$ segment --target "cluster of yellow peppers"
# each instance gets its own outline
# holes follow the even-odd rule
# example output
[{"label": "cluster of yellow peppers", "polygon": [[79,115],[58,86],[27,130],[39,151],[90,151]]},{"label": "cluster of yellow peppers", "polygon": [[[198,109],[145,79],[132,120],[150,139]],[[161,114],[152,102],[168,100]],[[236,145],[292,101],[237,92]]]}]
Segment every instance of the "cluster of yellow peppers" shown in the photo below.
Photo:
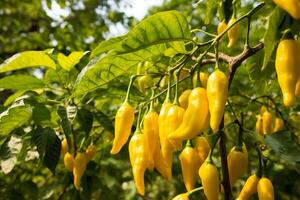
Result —
[{"label": "cluster of yellow peppers", "polygon": [[[236,44],[238,37],[239,24],[238,23],[234,25],[233,26],[233,27],[228,30],[227,33],[229,41],[227,46],[228,48],[232,47]],[[236,22],[236,20],[233,16],[229,21],[227,25],[225,21],[220,22],[217,28],[217,31],[218,35],[219,35],[224,32],[227,28],[229,26],[230,26]]]},{"label": "cluster of yellow peppers", "polygon": [[282,119],[278,117],[275,118],[267,109],[262,109],[262,112],[256,116],[256,123],[255,130],[256,128],[256,133],[261,136],[274,133],[280,131],[284,129],[284,123]]},{"label": "cluster of yellow peppers", "polygon": [[86,169],[87,163],[92,159],[96,152],[96,146],[92,144],[88,146],[88,147],[85,152],[77,152],[75,157],[75,159],[73,154],[71,153],[66,139],[63,139],[61,143],[61,153],[64,157],[64,164],[67,169],[71,172],[73,173],[73,179],[75,188],[78,190],[80,189],[81,178],[83,175]]}]

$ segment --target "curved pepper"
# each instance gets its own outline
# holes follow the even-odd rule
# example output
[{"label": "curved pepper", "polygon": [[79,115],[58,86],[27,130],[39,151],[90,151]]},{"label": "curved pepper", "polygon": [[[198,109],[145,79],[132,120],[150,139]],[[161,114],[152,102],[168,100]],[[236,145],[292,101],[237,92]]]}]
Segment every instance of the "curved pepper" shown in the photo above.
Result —
[{"label": "curved pepper", "polygon": [[194,147],[197,153],[199,158],[200,158],[200,165],[202,165],[206,159],[210,151],[210,146],[206,138],[202,136],[201,136],[194,138]]},{"label": "curved pepper", "polygon": [[284,123],[282,119],[280,118],[276,118],[275,121],[274,129],[273,132],[277,132],[283,129]]},{"label": "curved pepper", "polygon": [[263,135],[263,120],[261,115],[257,115],[256,117],[257,119],[255,129],[256,127],[256,133],[260,135]]},{"label": "curved pepper", "polygon": [[259,200],[272,200],[276,199],[274,197],[274,190],[272,182],[271,182],[268,178],[265,177],[261,178],[258,182],[257,189]]},{"label": "curved pepper", "polygon": [[[218,35],[219,35],[224,32],[227,27],[227,23],[226,25],[225,21],[223,21],[219,23],[217,29],[217,31]],[[223,39],[222,37],[221,39]]]},{"label": "curved pepper", "polygon": [[209,104],[210,118],[210,125],[214,133],[218,131],[220,123],[221,123],[223,116],[226,102],[228,93],[228,80],[226,76],[222,71],[218,70],[215,70],[209,77],[207,83],[207,96]]},{"label": "curved pepper", "polygon": [[198,177],[198,171],[200,167],[200,160],[195,149],[188,145],[187,145],[180,154],[179,157],[180,162],[181,166],[184,184],[187,191],[190,191],[195,188],[194,187]]},{"label": "curved pepper", "polygon": [[218,200],[219,192],[219,184],[220,184],[218,171],[215,165],[209,162],[204,162],[206,163],[203,163],[199,170],[199,175],[202,182],[203,190],[204,188],[204,193],[208,200]]},{"label": "curved pepper", "polygon": [[64,164],[67,169],[71,172],[73,171],[74,163],[74,158],[72,154],[68,152],[66,154],[65,152],[64,159]]},{"label": "curved pepper", "polygon": [[179,100],[179,103],[182,108],[187,109],[188,105],[188,102],[189,96],[192,90],[188,89],[184,91],[180,96],[178,100]]},{"label": "curved pepper", "polygon": [[256,176],[256,174],[255,174],[253,175],[252,175],[248,178],[241,191],[237,199],[238,200],[248,200],[253,194],[257,193],[257,186],[258,182],[260,179],[260,178]]},{"label": "curved pepper", "polygon": [[121,149],[127,141],[130,134],[134,119],[134,109],[128,102],[124,102],[118,110],[116,115],[115,122],[115,137],[113,142],[113,146],[111,150],[111,154],[117,154]]},{"label": "curved pepper", "polygon": [[263,123],[263,133],[266,134],[271,134],[273,130],[272,125],[273,118],[271,113],[267,111],[265,111],[262,117]]},{"label": "curved pepper", "polygon": [[286,107],[290,107],[294,104],[295,100],[295,93],[296,85],[299,79],[300,73],[300,57],[299,59],[300,48],[296,41],[292,39],[287,39],[280,41],[280,42],[277,49],[276,55],[275,66],[277,74],[279,85],[281,89],[283,96],[283,100],[284,104]]},{"label": "curved pepper", "polygon": [[68,143],[67,142],[66,138],[62,140],[61,143],[61,154],[64,155],[69,151]]},{"label": "curved pepper", "polygon": [[299,0],[273,0],[275,4],[287,12],[295,19],[300,19],[300,4]]},{"label": "curved pepper", "polygon": [[169,135],[169,140],[175,140],[173,141],[182,140],[186,140],[194,138],[195,136],[204,131],[206,124],[207,119],[209,116],[208,106],[208,102],[206,94],[206,90],[203,88],[198,87],[193,89],[189,97],[189,100],[188,107],[184,114],[182,122],[176,131]]},{"label": "curved pepper", "polygon": [[74,162],[73,173],[74,181],[74,185],[77,190],[79,190],[81,181],[82,174],[83,175],[87,165],[87,162],[85,154],[78,152],[76,156]]},{"label": "curved pepper", "polygon": [[230,183],[231,187],[232,187],[241,175],[247,171],[248,165],[248,153],[245,145],[243,145],[242,149],[239,150],[236,146],[232,148],[230,152],[227,157],[228,163],[228,170],[230,181]]},{"label": "curved pepper", "polygon": [[171,199],[174,200],[189,200],[188,194],[186,193],[182,193],[184,194],[180,194],[176,196],[173,198]]},{"label": "curved pepper", "polygon": [[[239,26],[238,24],[235,24],[232,28],[228,30],[227,35],[228,33],[229,42],[227,46],[229,48],[234,46],[238,38],[238,34]],[[231,18],[228,23],[228,27],[229,26],[235,22],[236,20],[235,18]]]}]

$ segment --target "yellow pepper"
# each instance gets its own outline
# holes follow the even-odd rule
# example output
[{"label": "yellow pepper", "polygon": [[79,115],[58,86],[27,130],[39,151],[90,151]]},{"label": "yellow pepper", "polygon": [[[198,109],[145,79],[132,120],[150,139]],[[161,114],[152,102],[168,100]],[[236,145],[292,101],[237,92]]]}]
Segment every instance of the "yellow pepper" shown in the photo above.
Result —
[{"label": "yellow pepper", "polygon": [[273,119],[271,118],[273,118],[271,113],[267,111],[265,111],[262,117],[263,123],[263,133],[266,134],[271,134],[273,131],[272,123]]},{"label": "yellow pepper", "polygon": [[295,19],[300,19],[300,1],[298,0],[273,0],[275,4],[287,12]]},{"label": "yellow pepper", "polygon": [[173,198],[171,199],[174,200],[189,200],[188,194],[186,193],[182,193],[184,194],[180,194],[176,196]]},{"label": "yellow pepper", "polygon": [[[199,72],[199,75],[201,87],[205,88],[207,87],[208,73],[203,72]],[[197,72],[196,72],[193,77],[193,87],[197,87]]]},{"label": "yellow pepper", "polygon": [[255,174],[253,175],[252,175],[248,178],[239,195],[237,199],[238,200],[248,200],[253,194],[257,193],[257,186],[258,182],[260,179],[260,178],[256,176],[256,174]]},{"label": "yellow pepper", "polygon": [[64,164],[67,169],[71,172],[73,171],[74,163],[74,158],[72,154],[68,152],[66,154],[65,152],[64,159]]},{"label": "yellow pepper", "polygon": [[[145,76],[139,76],[137,77],[138,87],[141,92],[144,92],[145,89],[151,85],[152,80],[151,76],[147,75],[143,75]],[[151,67],[153,65],[149,62],[148,61],[144,62],[140,62],[137,67],[137,75],[144,74],[146,74],[147,69]]]},{"label": "yellow pepper", "polygon": [[188,102],[189,96],[192,90],[188,89],[186,90],[180,95],[179,99],[179,103],[182,108],[187,109],[188,105]]},{"label": "yellow pepper", "polygon": [[277,74],[279,85],[282,91],[283,97],[283,102],[286,107],[290,107],[294,104],[295,100],[295,93],[296,85],[299,79],[300,73],[300,56],[299,58],[300,48],[298,43],[293,39],[283,39],[285,40],[281,40],[278,46],[276,54],[275,66]]},{"label": "yellow pepper", "polygon": [[96,152],[96,146],[92,144],[87,147],[89,148],[87,148],[85,153],[87,161],[88,162],[92,159]]},{"label": "yellow pepper", "polygon": [[187,144],[187,145],[180,154],[179,157],[180,162],[181,166],[184,184],[187,191],[191,191],[193,189],[198,178],[198,171],[200,167],[200,160],[195,149],[190,146],[190,144]]},{"label": "yellow pepper", "polygon": [[202,165],[206,159],[210,151],[210,146],[206,138],[202,136],[201,136],[194,138],[194,147],[197,153],[199,158],[200,158],[200,165]]},{"label": "yellow pepper", "polygon": [[170,180],[171,180],[172,176],[171,166],[169,166],[167,162],[164,160],[159,143],[158,145],[155,149],[154,158],[154,162],[155,168],[165,179]]},{"label": "yellow pepper", "polygon": [[267,178],[265,176],[258,181],[257,189],[258,195],[259,200],[273,200],[275,199],[274,194],[274,190],[272,182]]},{"label": "yellow pepper", "polygon": [[260,135],[263,135],[263,120],[261,115],[257,115],[256,117],[257,119],[256,124],[255,128],[256,126],[256,133]]},{"label": "yellow pepper", "polygon": [[228,80],[226,75],[221,71],[217,69],[209,76],[207,83],[207,96],[209,104],[210,118],[210,125],[214,133],[215,133],[219,130],[219,126],[222,120],[224,112],[226,102],[228,93]]},{"label": "yellow pepper", "polygon": [[220,183],[218,171],[215,165],[212,163],[205,161],[207,162],[203,163],[199,170],[199,175],[202,182],[203,190],[204,188],[204,193],[208,200],[218,200],[219,192],[219,185]]},{"label": "yellow pepper", "polygon": [[246,146],[243,143],[243,147],[240,149],[236,146],[232,148],[227,157],[228,163],[228,168],[230,183],[231,187],[233,186],[240,176],[244,174],[247,170],[248,166],[248,154]]},{"label": "yellow pepper", "polygon": [[[234,46],[238,38],[238,34],[239,26],[238,24],[235,24],[232,28],[228,30],[227,35],[228,33],[229,42],[227,46],[229,48]],[[235,18],[231,18],[228,23],[228,27],[229,26],[234,23],[235,23],[236,19]]]},{"label": "yellow pepper", "polygon": [[111,154],[117,154],[121,149],[127,141],[130,134],[134,119],[134,109],[129,103],[125,101],[118,110],[116,115],[115,122],[115,137],[113,142],[113,146],[111,150]]},{"label": "yellow pepper", "polygon": [[74,162],[73,173],[74,181],[74,185],[77,190],[79,190],[80,186],[81,178],[84,173],[85,170],[87,165],[87,161],[84,153],[78,152],[75,158]]},{"label": "yellow pepper", "polygon": [[175,141],[180,140],[186,140],[194,138],[195,136],[204,131],[206,123],[206,121],[209,116],[208,106],[208,102],[206,94],[206,90],[203,88],[197,87],[199,88],[194,88],[190,94],[188,107],[184,114],[182,122],[175,132],[171,133],[168,138]]},{"label": "yellow pepper", "polygon": [[280,118],[276,118],[275,121],[274,129],[273,132],[277,132],[283,129],[284,123],[282,119]]},{"label": "yellow pepper", "polygon": [[64,155],[69,151],[68,143],[67,142],[66,138],[62,140],[61,145],[61,154]]},{"label": "yellow pepper", "polygon": [[219,35],[224,32],[227,27],[227,25],[225,21],[223,21],[219,23],[217,29],[217,31],[218,35]]}]

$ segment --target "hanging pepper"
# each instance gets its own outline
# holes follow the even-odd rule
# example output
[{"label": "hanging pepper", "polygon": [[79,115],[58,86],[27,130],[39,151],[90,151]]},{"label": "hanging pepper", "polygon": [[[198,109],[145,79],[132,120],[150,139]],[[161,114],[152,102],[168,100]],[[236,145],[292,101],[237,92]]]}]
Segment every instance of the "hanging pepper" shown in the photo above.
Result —
[{"label": "hanging pepper", "polygon": [[146,170],[149,166],[149,152],[147,146],[147,139],[144,133],[143,135],[138,129],[133,136],[131,138],[129,144],[129,155],[133,173],[135,183],[137,190],[137,191],[140,195],[144,195],[145,194],[144,175],[144,174]]},{"label": "hanging pepper", "polygon": [[275,121],[274,129],[273,132],[277,132],[283,129],[284,123],[282,119],[280,118],[276,118]]},{"label": "hanging pepper", "polygon": [[203,190],[204,188],[204,193],[208,200],[218,200],[219,192],[219,185],[220,183],[218,171],[215,165],[212,163],[208,161],[205,161],[201,166],[199,170],[199,175],[202,182]]},{"label": "hanging pepper", "polygon": [[[138,87],[141,92],[144,92],[145,89],[151,85],[152,80],[151,76],[147,75],[143,75],[145,76],[139,76],[137,77]],[[145,62],[140,62],[137,67],[137,72],[136,74],[138,75],[145,74],[148,68],[150,68],[152,65],[153,64],[147,61]]]},{"label": "hanging pepper", "polygon": [[189,100],[188,107],[184,114],[182,122],[175,132],[174,132],[168,136],[169,140],[186,140],[191,139],[197,135],[198,134],[204,131],[207,119],[209,116],[208,106],[208,102],[206,94],[206,90],[203,88],[198,87],[193,89],[190,95]]},{"label": "hanging pepper", "polygon": [[[239,26],[238,24],[235,24],[232,28],[228,30],[227,35],[228,33],[229,42],[227,46],[229,48],[233,47],[235,44],[238,38],[238,34]],[[237,21],[236,20],[234,17],[230,19],[228,23],[228,26],[230,26]]]},{"label": "hanging pepper", "polygon": [[252,175],[248,178],[241,191],[237,199],[238,200],[248,200],[253,194],[257,193],[257,187],[258,181],[261,179],[255,174],[253,175]]},{"label": "hanging pepper", "polygon": [[113,146],[111,150],[111,154],[117,154],[121,149],[127,141],[130,134],[134,119],[134,108],[126,101],[125,101],[118,110],[116,115],[115,122],[115,137],[113,142]]},{"label": "hanging pepper", "polygon": [[96,146],[92,144],[87,147],[89,148],[87,148],[85,153],[87,161],[88,162],[92,159],[96,152]]},{"label": "hanging pepper", "polygon": [[68,143],[67,142],[66,138],[62,140],[61,145],[61,154],[64,155],[69,151]]},{"label": "hanging pepper", "polygon": [[300,19],[300,4],[299,0],[273,0],[274,3],[278,5],[277,6],[281,8],[287,12],[295,19]]},{"label": "hanging pepper", "polygon": [[73,173],[74,181],[74,185],[77,190],[79,190],[81,181],[82,174],[83,175],[87,165],[87,161],[84,153],[78,152],[75,158],[74,162]]},{"label": "hanging pepper", "polygon": [[266,134],[271,134],[273,130],[272,125],[273,118],[271,113],[267,111],[265,111],[262,117],[263,123],[263,133]]},{"label": "hanging pepper", "polygon": [[[218,35],[219,35],[225,31],[227,27],[227,25],[225,21],[223,21],[218,24],[217,31]],[[222,37],[221,39],[223,39]]]},{"label": "hanging pepper", "polygon": [[217,69],[217,70],[212,73],[209,77],[207,83],[207,96],[209,104],[210,118],[210,125],[214,133],[218,131],[220,123],[221,123],[223,116],[226,102],[228,93],[228,80],[225,74],[221,71]]},{"label": "hanging pepper", "polygon": [[172,176],[171,166],[165,161],[162,154],[160,145],[158,144],[159,145],[155,148],[154,157],[154,165],[157,170],[165,179],[170,180],[171,180]]},{"label": "hanging pepper", "polygon": [[210,151],[210,149],[211,149],[209,144],[206,138],[202,136],[199,136],[194,139],[194,147],[197,153],[199,158],[200,158],[200,167],[203,164],[207,157]]},{"label": "hanging pepper", "polygon": [[241,148],[237,146],[233,147],[227,157],[228,163],[228,170],[230,181],[230,183],[231,187],[232,187],[241,175],[247,171],[248,165],[248,154],[247,149],[245,144],[243,144],[242,148]]},{"label": "hanging pepper", "polygon": [[274,190],[272,182],[267,178],[265,176],[258,181],[257,188],[258,196],[259,200],[274,200]]},{"label": "hanging pepper", "polygon": [[64,164],[67,169],[71,172],[73,171],[74,163],[74,158],[72,154],[68,152],[66,154],[65,152],[64,159]]},{"label": "hanging pepper", "polygon": [[187,191],[190,191],[195,188],[194,187],[198,177],[198,171],[200,167],[200,160],[195,149],[191,147],[191,145],[189,141],[188,141],[186,146],[180,154],[179,157],[180,162],[182,171],[183,179],[185,186]]},{"label": "hanging pepper", "polygon": [[256,117],[257,119],[256,124],[255,128],[256,126],[256,133],[260,135],[263,135],[263,120],[261,115],[257,115]]},{"label": "hanging pepper", "polygon": [[294,104],[295,100],[295,93],[296,85],[300,77],[300,67],[299,69],[300,64],[300,60],[299,56],[300,50],[299,44],[293,39],[283,39],[285,40],[281,40],[278,46],[276,54],[275,66],[277,74],[279,84],[282,91],[284,104],[286,107],[290,107]]},{"label": "hanging pepper", "polygon": [[174,200],[189,200],[188,194],[186,193],[182,193],[184,194],[180,194],[176,196],[173,198],[171,199]]},{"label": "hanging pepper", "polygon": [[187,109],[188,105],[188,102],[189,96],[192,90],[188,89],[186,90],[180,95],[179,99],[179,103],[182,108]]}]

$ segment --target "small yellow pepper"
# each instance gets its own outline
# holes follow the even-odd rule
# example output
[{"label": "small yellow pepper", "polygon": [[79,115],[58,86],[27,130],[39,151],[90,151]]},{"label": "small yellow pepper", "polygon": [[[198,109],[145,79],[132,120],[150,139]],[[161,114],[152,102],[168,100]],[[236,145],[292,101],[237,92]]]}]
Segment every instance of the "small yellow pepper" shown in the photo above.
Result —
[{"label": "small yellow pepper", "polygon": [[276,118],[275,121],[274,129],[273,132],[277,132],[283,129],[284,123],[282,119],[280,118]]},{"label": "small yellow pepper", "polygon": [[89,148],[87,148],[85,153],[87,161],[88,162],[92,159],[96,152],[96,146],[92,144],[87,147]]},{"label": "small yellow pepper", "polygon": [[74,185],[77,190],[79,190],[80,186],[81,178],[84,173],[85,169],[86,169],[87,163],[86,157],[84,153],[78,152],[75,158],[74,163],[73,171]]},{"label": "small yellow pepper", "polygon": [[66,154],[65,152],[64,159],[64,164],[67,169],[71,172],[73,171],[74,163],[74,158],[72,154],[68,152]]},{"label": "small yellow pepper", "polygon": [[[237,41],[238,37],[238,35],[239,25],[237,24],[235,24],[232,28],[228,30],[227,35],[228,33],[229,42],[227,46],[229,48],[233,47]],[[236,20],[235,18],[231,18],[228,23],[228,27],[229,26],[237,21]]]},{"label": "small yellow pepper", "polygon": [[265,176],[258,181],[257,189],[258,195],[259,200],[273,200],[275,199],[274,194],[274,190],[272,182],[267,178]]},{"label": "small yellow pepper", "polygon": [[248,178],[241,191],[237,199],[238,200],[248,200],[253,194],[257,193],[257,187],[258,181],[261,179],[255,174],[253,175],[252,175]]},{"label": "small yellow pepper", "polygon": [[267,111],[265,111],[262,117],[263,123],[263,133],[266,134],[271,134],[273,131],[272,122],[273,124],[273,118],[271,113]]},{"label": "small yellow pepper", "polygon": [[213,163],[206,161],[207,162],[203,163],[199,170],[199,175],[202,182],[203,190],[204,188],[204,193],[208,200],[218,200],[219,193],[219,189],[220,183],[218,171],[216,167]]},{"label": "small yellow pepper", "polygon": [[256,117],[257,119],[255,129],[256,127],[256,133],[260,135],[263,135],[263,120],[261,115],[257,115]]},{"label": "small yellow pepper", "polygon": [[62,140],[61,145],[61,154],[64,155],[69,151],[68,143],[67,142],[66,138]]},{"label": "small yellow pepper", "polygon": [[[225,31],[227,27],[227,25],[225,21],[223,21],[218,24],[217,31],[218,35],[219,35]],[[221,39],[223,39],[222,37]]]}]

